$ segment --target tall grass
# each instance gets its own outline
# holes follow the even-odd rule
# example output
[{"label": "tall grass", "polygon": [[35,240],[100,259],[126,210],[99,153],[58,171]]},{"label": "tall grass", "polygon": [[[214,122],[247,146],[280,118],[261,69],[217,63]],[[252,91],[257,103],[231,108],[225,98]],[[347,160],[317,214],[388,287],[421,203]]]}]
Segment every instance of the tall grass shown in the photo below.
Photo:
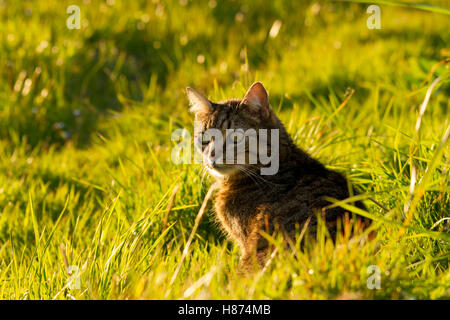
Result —
[{"label": "tall grass", "polygon": [[[382,30],[367,30],[365,4],[325,2],[228,1],[80,1],[82,29],[70,30],[65,27],[67,1],[0,1],[0,251],[0,298],[7,299],[280,299],[340,299],[363,298],[404,299],[447,298],[450,292],[449,253],[449,72],[449,39],[447,15],[381,4]],[[212,100],[241,96],[253,81],[261,79],[269,90],[271,104],[297,144],[331,168],[346,174],[362,192],[369,212],[357,212],[375,219],[376,239],[367,243],[363,234],[350,239],[348,230],[333,243],[324,228],[301,249],[297,243],[286,249],[280,237],[267,235],[277,251],[266,269],[247,277],[237,274],[238,248],[224,237],[214,220],[211,208],[200,222],[184,258],[183,254],[210,181],[200,176],[200,165],[176,165],[171,162],[172,130],[183,127],[192,130],[192,117],[188,112],[184,88],[189,85],[209,95]],[[377,265],[381,273],[380,289],[368,289],[368,266]],[[75,289],[68,280],[79,275],[81,289]],[[337,203],[353,212],[351,202]],[[282,23],[278,33],[269,30]]]}]

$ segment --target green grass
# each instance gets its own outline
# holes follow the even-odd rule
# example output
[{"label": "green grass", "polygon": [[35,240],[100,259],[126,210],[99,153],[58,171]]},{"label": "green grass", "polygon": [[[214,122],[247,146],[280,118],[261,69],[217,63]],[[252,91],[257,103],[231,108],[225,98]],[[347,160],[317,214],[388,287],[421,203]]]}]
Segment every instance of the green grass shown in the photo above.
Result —
[{"label": "green grass", "polygon": [[[366,29],[367,4],[342,2],[272,1],[189,1],[0,1],[0,205],[0,298],[7,299],[331,299],[341,298],[430,299],[450,297],[449,249],[450,213],[449,178],[449,64],[439,63],[449,57],[448,15],[440,13],[381,4],[381,30]],[[358,188],[387,208],[388,212],[367,200],[368,214],[375,219],[376,241],[340,238],[335,245],[323,231],[302,250],[284,248],[278,236],[271,240],[279,249],[268,269],[245,278],[237,274],[238,248],[223,236],[214,221],[212,211],[203,219],[173,285],[169,286],[210,181],[200,179],[200,165],[174,165],[170,160],[173,129],[194,127],[183,88],[190,85],[214,100],[241,96],[254,80],[263,81],[269,91],[271,104],[296,142],[330,168],[345,173]],[[82,26],[79,31],[66,29],[66,6],[77,3],[81,9]],[[367,289],[368,266],[377,265],[381,271],[381,289]],[[67,264],[79,267],[81,289],[68,289]],[[440,78],[424,111],[419,132],[415,127],[425,95],[436,77]],[[175,185],[180,186],[164,230],[163,221]],[[278,20],[282,25],[276,37],[269,36],[273,23]],[[435,1],[430,4],[446,8],[445,2]]]}]

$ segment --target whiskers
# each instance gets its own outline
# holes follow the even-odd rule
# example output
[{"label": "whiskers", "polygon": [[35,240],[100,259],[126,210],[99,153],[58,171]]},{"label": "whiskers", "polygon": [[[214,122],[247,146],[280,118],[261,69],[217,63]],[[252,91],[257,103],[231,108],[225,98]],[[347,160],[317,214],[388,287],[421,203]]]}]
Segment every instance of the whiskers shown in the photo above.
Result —
[{"label": "whiskers", "polygon": [[[262,177],[262,176],[246,167],[241,165],[236,165],[237,168],[251,179],[257,184],[260,186],[265,184],[274,186],[275,185],[280,185],[272,182]],[[255,167],[256,169],[256,165],[251,167]]]},{"label": "whiskers", "polygon": [[[257,171],[260,169],[258,166],[249,164],[245,165],[235,164],[234,168],[252,180],[259,188],[263,188],[269,186],[280,186],[284,183],[277,183],[269,180],[260,175]],[[203,187],[203,183],[208,173],[209,169],[206,165],[202,165],[202,166],[199,172],[200,182],[201,187]],[[227,176],[225,173],[224,178],[225,176],[225,180]]]},{"label": "whiskers", "polygon": [[203,182],[205,178],[207,171],[207,167],[204,165],[203,164],[199,172],[199,176],[201,177],[200,180],[200,185],[202,189],[203,187]]}]

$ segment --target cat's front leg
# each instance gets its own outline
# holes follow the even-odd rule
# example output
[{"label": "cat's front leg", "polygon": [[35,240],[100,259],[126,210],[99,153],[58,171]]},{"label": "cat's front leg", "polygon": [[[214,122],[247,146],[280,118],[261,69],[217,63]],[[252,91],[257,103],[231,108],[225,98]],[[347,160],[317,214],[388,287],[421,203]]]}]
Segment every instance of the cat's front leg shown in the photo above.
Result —
[{"label": "cat's front leg", "polygon": [[264,248],[255,252],[241,256],[238,267],[238,273],[243,274],[249,274],[260,270],[264,267],[267,260],[268,252],[268,248]]},{"label": "cat's front leg", "polygon": [[268,242],[263,236],[259,235],[254,239],[250,245],[247,241],[247,246],[244,247],[242,251],[242,255],[240,259],[238,268],[239,272],[244,273],[249,273],[260,270],[264,267],[267,261],[269,246]]}]

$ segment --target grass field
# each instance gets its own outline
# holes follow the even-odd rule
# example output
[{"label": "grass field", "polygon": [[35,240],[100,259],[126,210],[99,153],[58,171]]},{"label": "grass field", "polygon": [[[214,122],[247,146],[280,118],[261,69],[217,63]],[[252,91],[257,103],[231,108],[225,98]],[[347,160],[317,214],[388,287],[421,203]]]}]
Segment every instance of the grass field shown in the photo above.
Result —
[{"label": "grass field", "polygon": [[[444,61],[450,57],[449,14],[381,4],[381,29],[367,29],[367,4],[323,1],[198,1],[182,0],[124,1],[16,1],[0,1],[0,299],[438,299],[450,297],[449,107],[449,64]],[[179,128],[193,129],[193,117],[189,113],[184,88],[191,85],[214,101],[229,97],[242,97],[251,82],[262,80],[269,92],[270,102],[297,144],[331,168],[346,174],[365,196],[374,198],[380,205],[366,199],[368,214],[375,220],[376,240],[369,242],[341,237],[334,244],[323,230],[302,249],[286,249],[278,236],[270,240],[280,248],[270,265],[263,271],[246,277],[237,274],[239,250],[221,234],[210,209],[201,223],[184,262],[180,258],[211,180],[200,178],[200,165],[171,163],[172,131]],[[66,8],[73,3],[81,8],[81,29],[68,29]],[[374,273],[379,271],[380,289],[370,288]],[[435,1],[430,4],[448,9],[448,1]]]}]

